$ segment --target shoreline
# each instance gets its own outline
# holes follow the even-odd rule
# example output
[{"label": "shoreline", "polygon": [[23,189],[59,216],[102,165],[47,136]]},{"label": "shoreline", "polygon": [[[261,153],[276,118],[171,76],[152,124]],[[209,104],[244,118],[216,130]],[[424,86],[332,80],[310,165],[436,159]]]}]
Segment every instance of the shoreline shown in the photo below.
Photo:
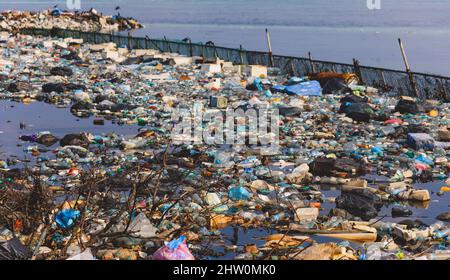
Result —
[{"label": "shoreline", "polygon": [[10,32],[26,28],[38,28],[51,29],[56,27],[59,28],[66,28],[94,32],[117,32],[127,30],[136,30],[144,27],[138,21],[132,18],[127,18],[115,15],[116,16],[105,16],[94,9],[91,9],[87,11],[75,12],[67,11],[57,8],[34,12],[26,11],[4,11],[0,13],[0,29]]}]

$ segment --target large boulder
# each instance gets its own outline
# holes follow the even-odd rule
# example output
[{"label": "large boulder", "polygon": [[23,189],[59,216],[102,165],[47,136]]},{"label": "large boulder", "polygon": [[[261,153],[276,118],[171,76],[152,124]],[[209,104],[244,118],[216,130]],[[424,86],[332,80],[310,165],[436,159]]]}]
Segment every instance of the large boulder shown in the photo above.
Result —
[{"label": "large boulder", "polygon": [[375,194],[366,189],[354,189],[349,192],[342,193],[339,197],[336,198],[336,208],[344,209],[354,216],[358,216],[364,220],[369,220],[376,217],[378,213],[383,205],[381,199]]}]

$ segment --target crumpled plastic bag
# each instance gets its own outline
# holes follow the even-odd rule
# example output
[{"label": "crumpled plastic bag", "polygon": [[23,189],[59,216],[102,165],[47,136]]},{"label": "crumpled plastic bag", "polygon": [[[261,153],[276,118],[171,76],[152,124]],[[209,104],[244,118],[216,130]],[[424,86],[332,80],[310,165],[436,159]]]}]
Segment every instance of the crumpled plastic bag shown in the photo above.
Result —
[{"label": "crumpled plastic bag", "polygon": [[80,215],[80,211],[72,209],[64,209],[62,210],[56,214],[55,219],[56,222],[58,226],[64,229],[67,229],[73,226],[75,222],[78,218]]},{"label": "crumpled plastic bag", "polygon": [[155,260],[195,260],[195,258],[192,254],[187,246],[186,241],[186,236],[181,236],[180,238],[172,240],[172,241],[160,248],[152,255]]},{"label": "crumpled plastic bag", "polygon": [[19,239],[15,237],[11,239],[6,242],[0,243],[0,260],[26,260],[30,258],[31,258],[32,254],[30,250],[25,246],[23,245]]}]

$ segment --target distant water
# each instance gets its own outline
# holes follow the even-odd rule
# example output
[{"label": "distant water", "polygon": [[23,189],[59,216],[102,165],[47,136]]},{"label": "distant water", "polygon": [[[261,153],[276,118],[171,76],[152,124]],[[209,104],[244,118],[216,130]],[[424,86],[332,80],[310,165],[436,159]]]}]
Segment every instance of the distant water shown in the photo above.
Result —
[{"label": "distant water", "polygon": [[[450,76],[450,0],[381,0],[381,10],[368,10],[365,0],[164,0],[81,0],[82,9],[94,8],[106,14],[115,14],[115,6],[120,6],[121,15],[135,17],[146,25],[145,29],[137,31],[135,35],[148,35],[154,38],[168,37],[178,39],[189,37],[195,42],[213,40],[217,45],[236,47],[242,44],[245,49],[266,50],[266,45],[264,28],[270,28],[273,52],[277,54],[304,56],[311,50],[314,58],[342,62],[351,62],[352,58],[357,58],[365,65],[400,69],[404,68],[397,41],[399,37],[403,39],[411,66],[414,71],[442,74]],[[64,0],[54,1],[0,0],[0,10],[17,9],[40,10],[57,4],[62,8],[66,8]]]}]

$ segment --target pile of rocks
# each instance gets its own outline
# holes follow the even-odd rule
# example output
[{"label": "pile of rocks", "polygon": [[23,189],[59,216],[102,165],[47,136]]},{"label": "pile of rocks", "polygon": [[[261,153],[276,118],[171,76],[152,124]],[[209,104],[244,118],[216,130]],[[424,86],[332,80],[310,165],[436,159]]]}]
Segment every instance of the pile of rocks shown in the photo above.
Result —
[{"label": "pile of rocks", "polygon": [[117,16],[106,16],[93,9],[83,12],[77,12],[63,11],[59,9],[54,9],[52,10],[45,10],[40,12],[20,11],[5,11],[0,14],[0,29],[8,31],[13,31],[28,28],[51,29],[56,28],[78,30],[89,32],[101,32],[108,33],[126,30],[139,29],[143,27],[138,21],[132,18],[128,18]]}]

